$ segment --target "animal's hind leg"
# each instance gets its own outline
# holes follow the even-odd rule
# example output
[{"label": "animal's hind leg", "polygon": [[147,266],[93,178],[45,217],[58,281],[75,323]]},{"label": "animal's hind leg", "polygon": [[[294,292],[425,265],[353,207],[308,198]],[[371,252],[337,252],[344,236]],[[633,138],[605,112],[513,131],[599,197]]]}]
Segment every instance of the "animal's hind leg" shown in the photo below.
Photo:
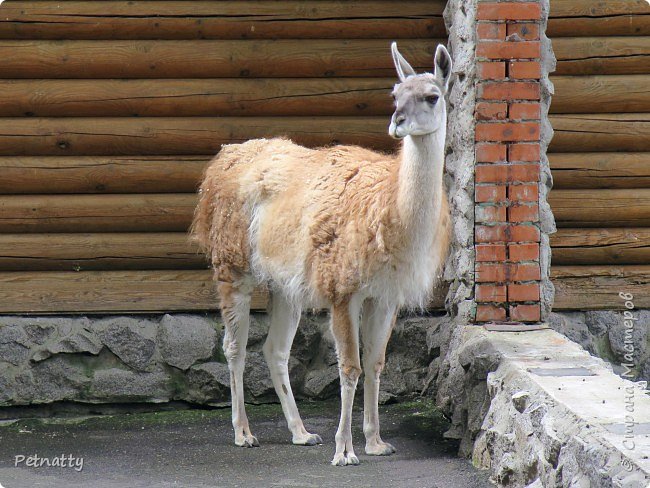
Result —
[{"label": "animal's hind leg", "polygon": [[218,287],[219,294],[221,299],[221,312],[225,325],[223,348],[229,366],[230,376],[232,411],[232,421],[235,433],[235,444],[239,446],[248,447],[260,446],[257,438],[251,434],[245,409],[243,383],[243,376],[250,318],[250,288],[243,286],[238,287],[236,284],[221,282]]},{"label": "animal's hind leg", "polygon": [[274,293],[272,300],[271,323],[268,335],[263,349],[266,360],[270,370],[272,380],[277,394],[281,402],[288,426],[292,434],[293,443],[299,445],[313,445],[322,443],[321,437],[316,434],[310,434],[304,427],[293,395],[288,372],[288,362],[292,345],[300,318],[301,310],[293,306],[279,293]]},{"label": "animal's hind leg", "polygon": [[392,445],[383,441],[380,436],[378,411],[379,379],[385,363],[385,352],[388,341],[395,322],[395,316],[396,307],[391,304],[385,304],[369,299],[364,305],[361,324],[361,329],[363,345],[363,368],[365,372],[364,387],[364,423],[363,428],[366,439],[365,453],[372,455],[389,455],[397,451]]}]

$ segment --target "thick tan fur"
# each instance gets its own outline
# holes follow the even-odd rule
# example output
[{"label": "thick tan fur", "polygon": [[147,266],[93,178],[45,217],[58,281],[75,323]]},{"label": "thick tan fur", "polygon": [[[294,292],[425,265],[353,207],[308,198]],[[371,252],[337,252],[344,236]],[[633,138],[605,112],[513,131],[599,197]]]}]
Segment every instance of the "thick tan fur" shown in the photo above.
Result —
[{"label": "thick tan fur", "polygon": [[[397,203],[399,170],[402,155],[389,155],[354,146],[340,146],[310,149],[297,145],[286,139],[259,139],[240,144],[225,146],[207,169],[200,191],[200,201],[195,214],[192,230],[194,238],[211,259],[218,281],[231,281],[251,272],[251,219],[255,205],[263,205],[266,209],[256,242],[263,263],[274,262],[278,267],[295,265],[296,257],[304,258],[308,293],[334,304],[352,295],[381,268],[399,268],[408,258],[408,240],[414,225],[422,225],[414,215],[399,215]],[[449,217],[447,197],[441,197],[441,219],[431,251],[443,263],[449,239]],[[427,194],[415,198],[431,198]]]}]

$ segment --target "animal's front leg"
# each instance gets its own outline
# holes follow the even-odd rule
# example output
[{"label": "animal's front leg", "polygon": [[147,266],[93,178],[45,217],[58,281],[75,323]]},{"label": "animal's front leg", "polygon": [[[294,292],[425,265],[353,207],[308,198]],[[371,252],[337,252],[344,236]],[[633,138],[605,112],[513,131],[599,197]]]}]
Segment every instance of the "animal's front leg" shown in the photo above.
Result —
[{"label": "animal's front leg", "polygon": [[354,452],[352,441],[351,424],[352,410],[357,383],[361,372],[359,353],[359,330],[358,326],[359,310],[359,304],[354,301],[347,301],[342,304],[332,307],[332,330],[336,344],[340,376],[341,394],[341,415],[337,433],[335,437],[336,443],[336,451],[331,465],[343,466],[360,464]]},{"label": "animal's front leg", "polygon": [[397,451],[392,445],[383,441],[380,436],[378,407],[379,385],[379,379],[385,363],[385,353],[387,344],[396,319],[395,311],[396,306],[388,304],[381,304],[373,300],[365,303],[361,326],[363,346],[363,364],[365,372],[364,387],[364,424],[363,428],[366,439],[365,453],[371,455],[389,455]]}]

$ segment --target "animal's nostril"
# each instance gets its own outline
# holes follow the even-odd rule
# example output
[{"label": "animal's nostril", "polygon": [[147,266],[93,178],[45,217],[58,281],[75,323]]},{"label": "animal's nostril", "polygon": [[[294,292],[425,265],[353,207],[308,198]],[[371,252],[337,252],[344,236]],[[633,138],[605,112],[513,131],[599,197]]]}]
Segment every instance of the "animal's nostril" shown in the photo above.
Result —
[{"label": "animal's nostril", "polygon": [[401,115],[395,117],[395,123],[396,125],[400,125],[406,119],[405,116]]}]

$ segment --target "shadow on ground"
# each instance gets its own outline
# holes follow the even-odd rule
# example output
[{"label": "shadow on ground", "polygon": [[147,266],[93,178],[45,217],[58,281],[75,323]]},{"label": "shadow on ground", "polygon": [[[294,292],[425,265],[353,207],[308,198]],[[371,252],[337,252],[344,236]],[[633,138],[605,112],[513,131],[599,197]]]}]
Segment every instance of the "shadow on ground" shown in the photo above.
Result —
[{"label": "shadow on ground", "polygon": [[[337,426],[338,402],[302,402],[300,407],[307,429],[323,436],[324,445],[311,447],[293,446],[279,405],[248,406],[251,428],[262,444],[260,448],[249,449],[233,446],[229,409],[201,410],[183,410],[69,419],[25,420],[0,427],[0,484],[6,488],[49,487],[137,488],[142,487],[304,487],[479,488],[491,486],[486,473],[475,470],[467,460],[456,457],[457,445],[441,437],[447,425],[440,413],[426,400],[380,407],[382,437],[397,447],[398,453],[387,458],[363,455],[362,412],[355,408],[354,427],[355,450],[361,461],[359,466],[333,467],[328,464],[334,453],[334,436]],[[35,454],[42,458],[68,457],[83,458],[83,471],[71,468],[14,466],[17,455],[30,456]]]}]

